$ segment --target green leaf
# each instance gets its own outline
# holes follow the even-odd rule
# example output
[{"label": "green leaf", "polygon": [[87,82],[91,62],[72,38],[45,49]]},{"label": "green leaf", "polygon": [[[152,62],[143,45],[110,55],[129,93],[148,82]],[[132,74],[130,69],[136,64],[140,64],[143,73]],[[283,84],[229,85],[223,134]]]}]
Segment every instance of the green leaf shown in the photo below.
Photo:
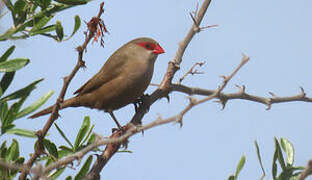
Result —
[{"label": "green leaf", "polygon": [[3,140],[5,141],[1,144],[0,151],[0,158],[5,158],[6,153],[7,149],[6,144],[6,140]]},{"label": "green leaf", "polygon": [[61,146],[59,147],[62,151],[63,150],[69,153],[73,153],[73,152],[72,148],[70,148],[66,146]]},{"label": "green leaf", "polygon": [[37,80],[33,82],[27,86],[6,96],[0,99],[0,103],[2,101],[7,101],[20,98],[23,97],[27,97],[32,90],[34,90],[35,86],[44,79],[40,79],[38,80]]},{"label": "green leaf", "polygon": [[90,155],[82,167],[78,173],[75,177],[75,180],[79,180],[83,178],[87,173],[89,169],[92,162],[92,155]]},{"label": "green leaf", "polygon": [[40,19],[38,22],[36,22],[32,29],[31,28],[30,32],[34,32],[39,30],[43,28],[54,16],[55,15],[51,15],[49,16],[45,16],[41,18]]},{"label": "green leaf", "polygon": [[45,9],[51,4],[51,0],[38,0],[35,2],[37,2],[39,6],[43,9]]},{"label": "green leaf", "polygon": [[25,0],[17,0],[14,5],[14,13],[16,14],[20,14],[18,15],[25,13],[25,10],[27,3]]},{"label": "green leaf", "polygon": [[26,137],[34,138],[38,137],[36,136],[36,132],[34,131],[24,129],[14,128],[15,129],[10,129],[6,131],[6,133],[11,134],[13,134]]},{"label": "green leaf", "polygon": [[5,92],[11,83],[14,77],[15,73],[16,72],[8,72],[6,73],[5,73],[0,82],[0,86],[2,91],[2,94]]},{"label": "green leaf", "polygon": [[95,141],[96,137],[95,133],[94,135],[93,133],[88,140],[88,144],[87,142],[88,145],[91,144]]},{"label": "green leaf", "polygon": [[228,177],[228,180],[235,180],[235,179],[234,175],[232,175]]},{"label": "green leaf", "polygon": [[90,135],[91,135],[92,131],[93,131],[94,125],[92,125],[87,134],[87,136],[86,136],[81,144],[83,144],[88,140]]},{"label": "green leaf", "polygon": [[39,34],[43,34],[49,32],[55,31],[56,30],[56,26],[54,25],[49,25],[51,26],[47,26],[41,29],[34,32],[30,32],[30,34],[28,35],[33,36]]},{"label": "green leaf", "polygon": [[8,111],[8,106],[7,102],[0,102],[0,116],[2,125],[3,127],[6,123],[5,122]]},{"label": "green leaf", "polygon": [[50,154],[51,155],[57,159],[58,157],[58,152],[55,144],[49,140],[48,139],[44,139],[43,142],[44,147],[47,149]]},{"label": "green leaf", "polygon": [[[70,154],[72,154],[72,152],[67,150],[62,149],[58,151],[59,158],[65,157],[66,156]],[[61,148],[61,147],[60,146],[60,148]]]},{"label": "green leaf", "polygon": [[85,136],[90,126],[90,117],[88,116],[87,115],[84,119],[80,129],[76,138],[74,146],[75,151],[76,151],[81,143],[82,140]]},{"label": "green leaf", "polygon": [[51,91],[48,91],[45,95],[40,98],[35,102],[29,106],[17,113],[16,118],[16,119],[19,118],[23,117],[33,112],[39,108],[53,95],[54,91],[50,90]]},{"label": "green leaf", "polygon": [[12,143],[8,149],[6,153],[6,157],[5,158],[6,162],[8,162],[13,161],[17,159],[19,155],[19,147],[18,142],[15,138],[14,140],[13,138]]},{"label": "green leaf", "polygon": [[81,21],[79,16],[77,14],[75,17],[75,23],[73,31],[71,35],[67,38],[64,40],[68,40],[77,32],[81,25]]},{"label": "green leaf", "polygon": [[61,168],[59,169],[49,176],[48,175],[49,180],[51,178],[52,179],[56,179],[64,172],[65,168],[64,166],[63,168]]},{"label": "green leaf", "polygon": [[256,147],[256,151],[259,163],[261,167],[263,175],[262,173],[262,175],[260,179],[260,180],[264,179],[265,175],[265,171],[262,163],[260,152],[259,147],[257,141],[254,141],[255,147]]},{"label": "green leaf", "polygon": [[121,153],[133,153],[133,151],[129,150],[119,150],[116,152]]},{"label": "green leaf", "polygon": [[58,131],[63,138],[71,147],[72,149],[73,147],[73,145],[72,144],[66,136],[65,134],[55,122],[54,124],[55,126]]},{"label": "green leaf", "polygon": [[15,48],[15,46],[13,45],[8,49],[7,49],[5,53],[0,57],[0,62],[2,62],[6,61],[9,56],[11,55]]},{"label": "green leaf", "polygon": [[292,144],[288,139],[284,138],[280,138],[280,141],[282,148],[286,153],[287,157],[286,161],[288,165],[293,165],[294,161],[294,148]]},{"label": "green leaf", "polygon": [[87,3],[91,1],[92,0],[53,0],[59,3],[70,5],[82,5]]},{"label": "green leaf", "polygon": [[7,124],[11,124],[15,119],[16,121],[16,117],[17,113],[26,99],[26,97],[22,97],[19,101],[14,103],[10,108],[8,112],[8,114],[6,118]]},{"label": "green leaf", "polygon": [[240,172],[244,166],[246,159],[247,158],[243,155],[240,160],[237,166],[236,171],[234,176],[235,178],[233,179],[237,180],[238,176]]},{"label": "green leaf", "polygon": [[277,151],[277,158],[283,171],[287,168],[286,167],[282,152],[280,145],[277,139],[278,138],[274,138],[275,144],[275,148]]},{"label": "green leaf", "polygon": [[277,171],[277,166],[276,162],[278,158],[278,152],[276,148],[275,147],[275,151],[273,157],[272,169],[272,173],[273,179],[276,179]]},{"label": "green leaf", "polygon": [[72,180],[72,178],[73,177],[69,176],[68,177],[67,176],[65,180]]},{"label": "green leaf", "polygon": [[29,59],[19,58],[15,58],[17,59],[8,60],[10,61],[1,62],[0,65],[0,72],[9,72],[16,71],[27,65],[29,63]]},{"label": "green leaf", "polygon": [[62,25],[60,21],[57,21],[56,24],[56,33],[59,41],[63,41],[62,40],[64,36],[64,31]]}]

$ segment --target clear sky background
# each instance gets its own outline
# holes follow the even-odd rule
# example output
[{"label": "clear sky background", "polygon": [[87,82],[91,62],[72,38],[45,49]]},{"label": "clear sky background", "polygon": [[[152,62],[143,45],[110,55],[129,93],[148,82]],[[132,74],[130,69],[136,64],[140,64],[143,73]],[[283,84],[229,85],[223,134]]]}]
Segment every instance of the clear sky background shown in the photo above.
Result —
[{"label": "clear sky background", "polygon": [[[144,136],[139,134],[132,137],[128,147],[133,153],[119,153],[115,155],[101,173],[103,179],[136,179],[140,180],[177,179],[225,179],[233,173],[241,156],[246,155],[246,164],[240,175],[240,179],[259,179],[261,175],[253,140],[258,141],[267,175],[265,179],[271,179],[271,169],[274,146],[273,137],[287,137],[295,146],[295,165],[305,165],[312,156],[310,135],[312,126],[311,119],[312,103],[293,102],[273,105],[271,110],[267,111],[265,105],[241,100],[230,100],[223,111],[218,103],[208,102],[196,107],[184,116],[184,126],[169,124],[146,131]],[[206,74],[187,77],[183,82],[184,85],[211,89],[215,89],[222,81],[219,75],[228,75],[240,62],[242,53],[247,54],[252,59],[239,72],[228,85],[224,92],[237,92],[235,84],[245,85],[248,93],[261,96],[269,96],[269,90],[279,96],[295,95],[299,93],[299,86],[304,87],[308,96],[312,96],[311,72],[312,14],[312,0],[291,1],[287,0],[272,0],[252,1],[248,0],[228,1],[212,1],[202,25],[219,24],[218,28],[211,28],[196,35],[185,52],[180,71],[176,74],[175,83],[195,62],[206,61],[205,65],[199,69]],[[168,63],[174,56],[179,42],[186,34],[192,23],[189,13],[195,9],[197,1],[173,0],[148,1],[144,0],[123,1],[119,0],[106,0],[105,5],[105,12],[102,16],[110,33],[105,38],[105,49],[98,44],[89,44],[87,52],[84,57],[88,69],[79,71],[70,85],[66,97],[72,97],[72,93],[99,70],[109,56],[121,45],[134,38],[145,36],[155,38],[167,52],[158,57],[152,82],[160,83]],[[40,36],[24,40],[0,42],[1,54],[12,44],[18,46],[11,57],[30,57],[31,63],[17,73],[15,78],[7,93],[23,87],[33,81],[43,77],[45,79],[31,95],[25,105],[30,104],[49,90],[55,90],[55,95],[46,103],[45,107],[54,103],[62,85],[62,78],[70,73],[77,60],[77,53],[74,48],[83,43],[85,24],[70,41],[60,43]],[[96,133],[105,136],[111,135],[111,128],[115,126],[107,113],[86,108],[69,108],[61,111],[61,117],[57,122],[73,142],[85,115],[90,115]],[[187,105],[188,101],[185,94],[172,93],[170,103],[165,99],[160,100],[151,107],[150,112],[143,118],[143,123],[152,122],[159,114],[164,118],[177,114]],[[54,18],[53,22],[61,20],[67,34],[71,33],[75,15],[79,14],[82,20],[88,21],[91,17],[96,15],[101,1],[95,0],[86,5],[67,10]],[[42,128],[48,116],[36,119],[21,119],[16,122],[18,128],[37,130]],[[116,116],[122,124],[128,123],[134,113],[132,104],[116,112]],[[28,154],[33,151],[34,139],[20,138],[21,153],[29,159]],[[61,145],[64,141],[53,126],[49,132],[49,138]],[[1,33],[12,24],[8,13],[0,22]],[[19,137],[6,135],[0,137],[0,141]],[[155,88],[150,86],[147,92],[151,93]],[[69,176],[73,171],[67,171]]]}]

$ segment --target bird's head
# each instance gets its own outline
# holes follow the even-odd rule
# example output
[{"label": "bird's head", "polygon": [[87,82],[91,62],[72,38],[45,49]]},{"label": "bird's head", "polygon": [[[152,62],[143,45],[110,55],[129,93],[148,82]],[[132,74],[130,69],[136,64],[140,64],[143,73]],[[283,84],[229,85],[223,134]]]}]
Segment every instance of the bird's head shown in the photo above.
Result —
[{"label": "bird's head", "polygon": [[150,38],[141,38],[134,40],[136,41],[135,44],[142,47],[146,50],[149,51],[154,54],[161,54],[165,52],[163,48],[159,45],[159,43],[154,40]]}]

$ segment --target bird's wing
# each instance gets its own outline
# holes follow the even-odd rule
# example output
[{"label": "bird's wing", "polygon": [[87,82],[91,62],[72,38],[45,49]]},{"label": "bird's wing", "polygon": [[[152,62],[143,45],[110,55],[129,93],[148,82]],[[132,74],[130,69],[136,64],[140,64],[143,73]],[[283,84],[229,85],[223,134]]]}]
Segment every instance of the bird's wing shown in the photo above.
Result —
[{"label": "bird's wing", "polygon": [[106,83],[114,79],[120,75],[121,72],[122,74],[122,68],[126,62],[124,59],[127,59],[127,55],[123,54],[117,54],[119,53],[115,54],[114,54],[109,58],[100,71],[84,84],[84,85],[74,92],[74,94],[78,94],[80,95],[91,92]]}]

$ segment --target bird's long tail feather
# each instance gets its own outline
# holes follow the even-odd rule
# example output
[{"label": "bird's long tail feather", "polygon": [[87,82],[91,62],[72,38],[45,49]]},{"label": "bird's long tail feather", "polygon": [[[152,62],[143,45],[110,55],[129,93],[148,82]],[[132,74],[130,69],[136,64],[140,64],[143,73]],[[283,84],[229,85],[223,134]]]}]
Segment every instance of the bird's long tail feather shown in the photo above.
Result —
[{"label": "bird's long tail feather", "polygon": [[[76,98],[78,97],[74,97],[72,98],[71,98],[67,100],[66,100],[61,104],[60,109],[63,109],[68,107],[72,107],[79,106],[77,99]],[[27,117],[33,119],[50,113],[54,110],[53,109],[54,105],[52,106],[51,106],[43,110],[36,113],[29,117]]]}]

